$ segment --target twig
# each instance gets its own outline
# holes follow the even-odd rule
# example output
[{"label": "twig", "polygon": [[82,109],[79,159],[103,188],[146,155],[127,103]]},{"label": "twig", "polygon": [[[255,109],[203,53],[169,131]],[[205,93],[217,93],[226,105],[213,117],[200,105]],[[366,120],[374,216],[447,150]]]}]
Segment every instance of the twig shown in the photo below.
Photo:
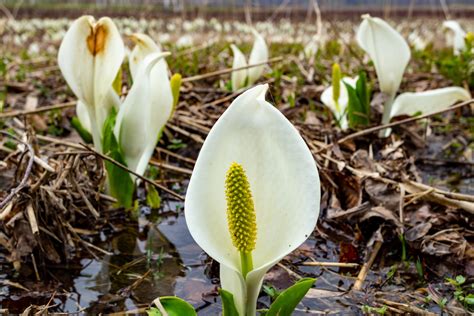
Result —
[{"label": "twig", "polygon": [[34,269],[37,282],[40,282],[41,280],[38,270],[34,254],[32,253],[31,252],[31,257],[33,265],[33,267]]},{"label": "twig", "polygon": [[100,215],[99,213],[94,207],[85,194],[81,187],[74,178],[75,177],[70,177],[71,181],[77,189],[81,197],[82,198],[91,214],[97,219],[101,216]]},{"label": "twig", "polygon": [[19,192],[27,185],[27,181],[31,172],[34,161],[34,157],[35,157],[33,149],[29,143],[23,141],[15,136],[14,136],[9,133],[0,130],[0,134],[2,134],[12,138],[18,142],[24,144],[26,149],[27,149],[30,154],[30,159],[29,159],[25,173],[20,183],[16,188],[12,189],[5,199],[1,202],[0,203],[0,212],[4,208],[6,204],[12,200],[15,195]]},{"label": "twig", "polygon": [[295,272],[290,269],[281,263],[278,263],[277,265],[285,270],[289,275],[294,277],[299,280],[303,278],[302,276]]},{"label": "twig", "polygon": [[159,153],[162,153],[170,156],[175,158],[186,162],[194,165],[196,162],[197,161],[188,157],[185,157],[173,152],[163,148],[158,147],[154,149]]},{"label": "twig", "polygon": [[29,289],[19,283],[7,280],[0,280],[0,284],[7,286],[14,287],[25,291],[27,292],[31,291]]},{"label": "twig", "polygon": [[162,161],[151,159],[149,163],[151,165],[159,167],[172,171],[184,174],[190,175],[192,174],[192,170],[185,168],[180,167],[168,164]]},{"label": "twig", "polygon": [[[104,254],[105,255],[113,255],[113,253],[103,249],[82,239],[78,237],[75,237],[74,239],[84,244],[88,247],[90,247]],[[69,228],[70,228],[72,232],[74,232],[73,228],[69,224]],[[77,233],[76,234],[77,236]]]},{"label": "twig", "polygon": [[284,60],[284,56],[279,56],[281,57],[277,57],[270,59],[267,61],[246,66],[233,69],[234,68],[228,68],[215,71],[204,74],[189,77],[185,78],[182,79],[182,82],[190,82],[208,78],[225,74],[240,70],[247,69],[263,65],[279,62]]},{"label": "twig", "polygon": [[423,192],[423,194],[420,194],[420,198],[422,198],[445,206],[453,208],[460,208],[474,215],[474,203],[472,202],[454,199],[448,198],[439,193],[437,193],[435,189],[431,190],[433,188],[427,189],[422,189],[419,187],[408,182],[404,182],[402,186],[405,186],[405,190],[411,193],[418,193]]},{"label": "twig", "polygon": [[395,306],[404,310],[408,312],[414,313],[416,315],[426,315],[433,316],[437,314],[427,311],[426,311],[417,307],[402,303],[391,301],[384,299],[380,299],[381,303],[388,305]]},{"label": "twig", "polygon": [[0,119],[12,117],[30,115],[45,112],[54,110],[67,108],[72,107],[76,105],[77,101],[71,101],[69,102],[64,103],[48,106],[46,106],[31,110],[11,111],[3,113],[0,113]]},{"label": "twig", "polygon": [[[428,189],[428,190],[417,193],[412,194],[411,196],[413,196],[410,200],[403,204],[406,206],[411,204],[424,196],[433,192],[434,190],[434,188],[433,188]],[[405,188],[402,184],[400,187],[400,190],[404,192],[405,190]]]},{"label": "twig", "polygon": [[168,316],[168,314],[161,303],[160,298],[156,298],[153,302],[157,307],[162,315],[164,316]]},{"label": "twig", "polygon": [[435,193],[439,193],[448,197],[450,197],[456,199],[463,200],[471,202],[474,202],[474,196],[472,195],[463,194],[459,193],[445,191],[429,186],[425,184],[416,182],[410,180],[406,181],[406,182],[422,190],[428,190],[433,189]]},{"label": "twig", "polygon": [[159,184],[145,177],[138,174],[127,167],[109,157],[98,152],[93,149],[85,144],[81,143],[80,144],[80,145],[88,150],[92,153],[113,164],[135,176],[143,181],[155,186],[155,187],[168,193],[178,199],[182,201],[184,201],[184,197],[171,190],[166,187]]},{"label": "twig", "polygon": [[36,135],[36,137],[37,139],[51,143],[58,144],[73,148],[79,149],[83,149],[83,147],[76,143],[74,143],[66,141],[52,137],[40,135]]},{"label": "twig", "polygon": [[358,275],[353,287],[353,290],[361,290],[363,284],[367,276],[369,270],[375,260],[376,257],[382,245],[382,241],[376,241],[372,252],[368,260],[362,267]]},{"label": "twig", "polygon": [[308,262],[303,262],[302,265],[307,266],[313,266],[328,267],[332,267],[351,268],[355,268],[359,266],[359,264],[357,263],[351,263],[331,262],[321,262],[317,261],[311,262],[312,261]]},{"label": "twig", "polygon": [[26,208],[28,216],[28,218],[31,228],[33,234],[35,235],[39,233],[39,230],[35,214],[31,201],[27,206]]}]

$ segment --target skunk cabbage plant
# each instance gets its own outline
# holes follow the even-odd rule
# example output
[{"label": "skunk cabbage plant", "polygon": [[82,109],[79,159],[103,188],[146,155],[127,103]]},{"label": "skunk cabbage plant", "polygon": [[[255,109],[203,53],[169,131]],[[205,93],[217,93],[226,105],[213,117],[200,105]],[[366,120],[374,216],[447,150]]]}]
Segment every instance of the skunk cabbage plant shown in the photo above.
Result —
[{"label": "skunk cabbage plant", "polygon": [[384,111],[382,120],[382,124],[388,123],[390,119],[391,108],[395,96],[399,88],[406,67],[410,59],[411,53],[408,45],[402,36],[386,22],[379,18],[374,18],[369,15],[364,15],[363,20],[357,32],[357,42],[373,61],[379,82],[380,90],[387,95],[388,99],[384,107]]},{"label": "skunk cabbage plant", "polygon": [[[459,87],[453,87],[428,91],[417,93],[404,93],[395,99],[396,94],[398,90],[406,67],[410,59],[410,51],[407,43],[399,33],[383,20],[379,18],[374,18],[368,15],[364,15],[363,20],[357,33],[357,40],[359,44],[366,52],[373,61],[377,75],[381,91],[387,95],[389,99],[385,102],[382,120],[382,124],[386,124],[390,122],[391,118],[397,115],[404,114],[412,115],[420,112],[424,114],[436,111],[451,106],[454,102],[469,99],[470,93]],[[391,131],[389,128],[380,131],[379,137],[388,137]]]},{"label": "skunk cabbage plant", "polygon": [[[83,129],[91,132],[96,149],[128,167],[137,174],[143,175],[153,152],[162,130],[172,114],[178,98],[181,79],[180,74],[175,74],[170,82],[168,74],[168,67],[163,57],[170,53],[162,53],[158,45],[150,38],[143,34],[133,34],[132,38],[136,44],[129,57],[130,69],[134,83],[122,105],[113,87],[114,81],[121,68],[125,52],[123,42],[114,23],[108,18],[102,18],[96,22],[91,16],[83,16],[75,21],[67,32],[59,49],[58,60],[59,66],[69,86],[79,100],[77,106],[77,114]],[[133,184],[130,175],[113,164],[106,163],[109,183],[108,188],[112,195],[118,199],[120,204],[130,206],[133,193]],[[122,86],[119,80],[118,90]]]},{"label": "skunk cabbage plant", "polygon": [[[150,159],[152,155],[161,132],[172,112],[173,106],[173,99],[170,85],[166,71],[166,67],[160,67],[159,62],[170,53],[152,53],[145,57],[138,67],[135,74],[136,79],[127,97],[119,110],[115,124],[114,133],[118,141],[127,162],[127,166],[138,174],[143,175]],[[163,68],[165,72],[160,72]]]},{"label": "skunk cabbage plant", "polygon": [[467,34],[458,22],[453,20],[443,21],[443,28],[448,31],[446,35],[447,44],[453,47],[453,51],[454,55],[459,55],[461,51],[463,51],[465,47],[465,38]]},{"label": "skunk cabbage plant", "polygon": [[93,137],[95,147],[101,152],[101,132],[102,126],[112,107],[117,107],[119,103],[118,97],[113,90],[112,84],[121,66],[125,52],[123,41],[113,21],[106,16],[97,21],[91,16],[83,16],[74,21],[65,35],[58,52],[58,62],[60,70],[69,86],[78,99],[78,115],[91,132]]},{"label": "skunk cabbage plant", "polygon": [[161,49],[151,38],[144,34],[134,34],[130,37],[136,44],[129,57],[130,69],[134,83],[117,116],[114,133],[118,140],[125,156],[128,166],[138,174],[143,175],[159,138],[161,132],[172,113],[174,100],[168,75],[168,66],[163,57],[170,53],[161,53]]},{"label": "skunk cabbage plant", "polygon": [[[231,43],[231,47],[234,57],[232,69],[236,69],[252,65],[264,63],[268,61],[269,53],[267,45],[262,35],[259,34],[256,30],[252,30],[255,38],[252,50],[247,64],[246,58],[239,48]],[[265,65],[259,65],[251,68],[238,70],[233,71],[231,76],[232,84],[232,90],[235,91],[241,88],[251,85],[257,81],[263,73]]]},{"label": "skunk cabbage plant", "polygon": [[349,127],[349,123],[347,117],[347,107],[349,103],[349,99],[347,89],[344,83],[346,83],[351,86],[355,88],[357,78],[343,77],[341,80],[341,75],[339,65],[335,64],[334,63],[333,68],[332,85],[324,90],[321,96],[321,100],[323,104],[327,106],[332,112],[341,129],[345,130]]},{"label": "skunk cabbage plant", "polygon": [[468,91],[459,87],[448,87],[437,89],[414,93],[408,92],[400,94],[395,100],[392,107],[391,117],[399,115],[414,115],[418,113],[429,114],[442,110],[450,106],[455,102],[469,100],[471,97]]},{"label": "skunk cabbage plant", "polygon": [[274,265],[306,240],[315,227],[319,213],[320,185],[316,164],[309,149],[293,125],[272,105],[264,99],[269,85],[258,85],[236,98],[212,128],[205,141],[199,155],[189,184],[185,201],[185,216],[188,227],[195,241],[213,258],[220,263],[220,279],[223,290],[233,295],[234,302],[239,315],[256,316],[256,304],[265,273]]}]

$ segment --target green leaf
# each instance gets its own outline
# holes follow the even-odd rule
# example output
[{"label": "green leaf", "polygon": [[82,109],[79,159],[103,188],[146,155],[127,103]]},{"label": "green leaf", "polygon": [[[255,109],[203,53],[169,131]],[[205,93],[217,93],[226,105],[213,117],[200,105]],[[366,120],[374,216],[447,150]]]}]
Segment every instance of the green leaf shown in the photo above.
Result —
[{"label": "green leaf", "polygon": [[165,309],[169,316],[192,316],[197,315],[192,305],[182,299],[178,297],[172,296],[168,296],[164,297],[160,297],[159,300],[163,307]]},{"label": "green leaf", "polygon": [[417,258],[417,262],[416,260],[415,265],[419,278],[422,280],[424,279],[424,275],[423,266],[421,261],[420,258]]},{"label": "green leaf", "polygon": [[356,92],[360,102],[368,119],[370,118],[370,101],[371,93],[370,88],[367,83],[367,77],[365,72],[364,71],[360,71],[359,73],[359,77],[356,83]]},{"label": "green leaf", "polygon": [[306,294],[312,286],[317,279],[311,278],[303,278],[287,289],[281,293],[275,301],[270,307],[266,315],[269,316],[290,316],[296,307]]},{"label": "green leaf", "polygon": [[117,74],[116,75],[112,84],[112,86],[114,90],[117,94],[119,96],[121,95],[122,87],[122,67],[120,67]]},{"label": "green leaf", "polygon": [[[112,196],[116,198],[121,206],[128,208],[132,206],[134,187],[134,183],[130,175],[127,171],[108,161],[105,161],[105,165],[108,175],[108,188]],[[116,138],[113,132],[117,112],[113,111],[105,121],[103,128],[103,134],[102,145],[104,154],[121,164],[126,166],[126,162]]]},{"label": "green leaf", "polygon": [[364,107],[359,98],[355,89],[350,85],[344,82],[348,93],[349,100],[347,109],[347,113],[350,127],[355,128],[359,126],[364,126],[369,124],[368,116]]},{"label": "green leaf", "polygon": [[154,307],[153,307],[148,310],[146,310],[148,316],[162,316],[162,314],[159,310],[158,308]]},{"label": "green leaf", "polygon": [[171,89],[173,98],[173,109],[171,115],[172,116],[175,110],[179,100],[180,90],[180,89],[182,82],[182,77],[178,72],[171,77],[170,82]]},{"label": "green leaf", "polygon": [[239,314],[235,306],[234,297],[233,299],[233,294],[223,289],[220,289],[219,292],[220,295],[222,300],[223,310],[223,316],[239,316]]},{"label": "green leaf", "polygon": [[464,299],[464,301],[465,303],[470,305],[474,305],[474,294],[468,294]]},{"label": "green leaf", "polygon": [[456,282],[459,284],[457,285],[461,285],[465,283],[466,279],[464,276],[460,275],[456,276]]},{"label": "green leaf", "polygon": [[78,118],[79,117],[74,116],[71,120],[71,124],[73,127],[78,133],[83,140],[87,143],[92,143],[92,135],[83,127]]},{"label": "green leaf", "polygon": [[280,294],[280,290],[279,292],[276,288],[271,285],[263,285],[263,287],[262,287],[265,293],[270,296],[272,300],[275,300]]},{"label": "green leaf", "polygon": [[147,192],[146,199],[147,203],[152,209],[156,209],[160,207],[161,203],[161,199],[159,194],[154,185],[147,185]]}]

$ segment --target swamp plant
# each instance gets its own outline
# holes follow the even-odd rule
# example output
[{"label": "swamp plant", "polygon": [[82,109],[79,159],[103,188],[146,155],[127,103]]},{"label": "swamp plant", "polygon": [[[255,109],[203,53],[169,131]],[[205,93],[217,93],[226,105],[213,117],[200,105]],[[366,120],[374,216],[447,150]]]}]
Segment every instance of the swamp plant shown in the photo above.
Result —
[{"label": "swamp plant", "polygon": [[[416,93],[403,93],[396,97],[397,92],[399,88],[406,68],[409,62],[411,55],[409,46],[401,35],[386,22],[379,18],[364,15],[363,20],[357,33],[357,42],[373,61],[378,78],[380,91],[384,93],[387,97],[384,107],[382,119],[382,124],[388,124],[392,117],[403,114],[406,115],[414,115],[419,113],[428,114],[450,106],[457,101],[462,101],[470,99],[470,93],[466,90],[460,87],[454,87],[438,89]],[[391,129],[385,129],[380,131],[380,136],[385,137],[389,136]]]},{"label": "swamp plant", "polygon": [[[268,61],[269,55],[268,48],[264,38],[256,30],[252,29],[252,32],[255,38],[248,62],[248,64],[245,56],[235,44],[231,44],[231,48],[234,56],[232,68],[235,69],[241,68],[250,65],[259,64]],[[235,91],[241,88],[254,84],[260,77],[263,73],[265,65],[260,65],[250,68],[233,71],[231,76],[232,86],[232,90]]]},{"label": "swamp plant", "polygon": [[[121,105],[118,93],[121,89],[121,80],[114,91],[114,83],[121,74],[121,68],[125,54],[124,44],[112,19],[105,17],[96,22],[92,16],[83,16],[75,21],[66,33],[58,52],[58,64],[66,81],[78,99],[76,110],[81,124],[84,128],[92,133],[92,137],[96,150],[127,166],[134,172],[140,176],[144,174],[162,130],[170,116],[177,101],[180,82],[180,75],[174,76],[170,82],[167,65],[164,59],[170,53],[162,53],[158,46],[145,34],[133,34],[132,38],[137,43],[129,58],[130,71],[135,82]],[[133,181],[135,177],[107,161],[109,191],[124,206],[131,206],[134,189]]]},{"label": "swamp plant", "polygon": [[320,186],[318,173],[315,162],[309,149],[293,125],[272,105],[264,99],[269,85],[259,85],[245,92],[235,99],[209,132],[198,157],[188,188],[185,203],[185,214],[187,225],[195,241],[213,258],[220,263],[220,277],[222,288],[232,296],[238,315],[255,315],[257,299],[265,273],[275,264],[305,241],[313,231],[317,221],[319,212]]}]

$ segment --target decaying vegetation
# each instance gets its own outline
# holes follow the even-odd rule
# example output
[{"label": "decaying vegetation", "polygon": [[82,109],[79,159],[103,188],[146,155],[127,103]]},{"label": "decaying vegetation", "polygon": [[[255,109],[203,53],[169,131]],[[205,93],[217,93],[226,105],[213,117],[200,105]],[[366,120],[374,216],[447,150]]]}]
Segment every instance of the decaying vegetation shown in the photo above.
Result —
[{"label": "decaying vegetation", "polygon": [[[211,127],[239,92],[230,92],[231,57],[230,42],[240,41],[244,52],[249,53],[251,35],[242,23],[211,21],[167,21],[123,19],[117,24],[125,33],[144,32],[163,43],[163,49],[172,53],[168,60],[170,70],[183,76],[179,104],[163,135],[138,190],[135,206],[126,210],[115,207],[115,200],[103,192],[105,181],[104,158],[81,139],[70,123],[76,100],[59,73],[56,58],[57,48],[69,20],[0,20],[0,37],[2,44],[0,94],[0,310],[6,313],[61,312],[124,312],[135,308],[143,313],[157,295],[180,295],[205,315],[219,313],[215,263],[203,255],[186,233],[177,234],[174,223],[184,230],[182,203],[197,154]],[[389,138],[378,138],[383,96],[379,94],[374,68],[354,41],[353,23],[324,22],[316,53],[304,52],[309,40],[317,31],[316,26],[282,22],[278,24],[256,24],[270,43],[270,61],[262,81],[271,84],[268,98],[295,125],[308,145],[318,166],[322,185],[322,205],[317,229],[307,242],[273,268],[267,276],[259,304],[264,307],[293,280],[311,276],[319,279],[298,308],[298,312],[361,313],[464,314],[474,310],[473,278],[474,272],[473,225],[474,204],[473,173],[473,105],[472,99],[431,115],[398,118],[389,124],[394,130]],[[471,55],[453,56],[452,49],[443,45],[442,31],[436,21],[416,20],[398,25],[405,38],[415,30],[428,44],[422,49],[415,48],[401,87],[401,91],[421,91],[459,84],[474,93],[474,74]],[[320,101],[321,92],[331,83],[331,67],[337,61],[344,74],[353,75],[365,68],[373,92],[371,126],[342,132],[334,123],[331,113]],[[96,293],[94,299],[81,301],[83,293],[75,289],[74,282],[87,267],[86,262],[102,263],[102,278],[87,290]],[[131,83],[129,73],[124,71],[122,93],[126,94]],[[191,44],[184,39],[190,31],[194,33]],[[474,25],[462,20],[470,31]]]}]

